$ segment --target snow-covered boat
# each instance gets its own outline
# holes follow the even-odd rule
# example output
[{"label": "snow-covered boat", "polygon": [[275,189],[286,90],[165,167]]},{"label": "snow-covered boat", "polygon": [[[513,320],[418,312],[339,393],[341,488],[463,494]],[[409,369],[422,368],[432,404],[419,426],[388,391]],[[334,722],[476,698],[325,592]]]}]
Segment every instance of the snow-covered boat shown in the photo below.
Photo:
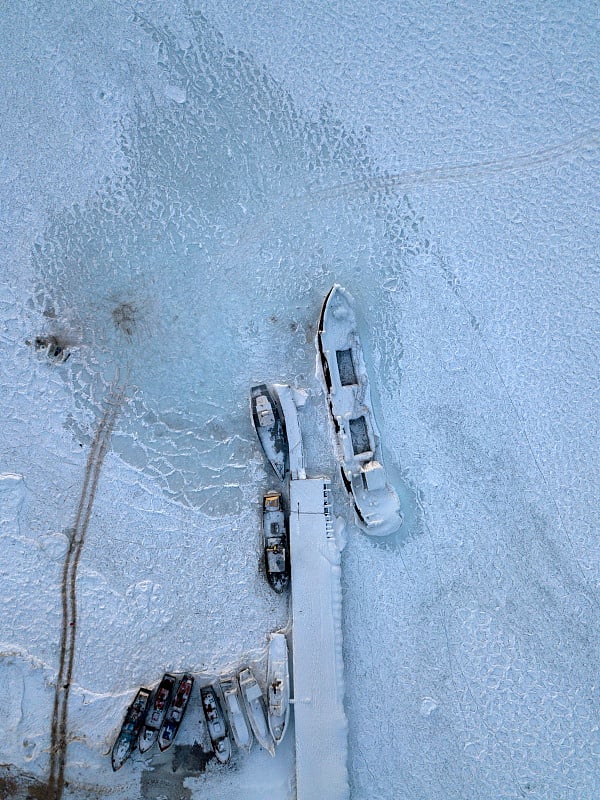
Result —
[{"label": "snow-covered boat", "polygon": [[220,705],[215,686],[211,686],[201,687],[200,691],[201,699],[209,735],[216,758],[220,763],[224,764],[229,761],[231,753],[231,745],[228,733],[226,720]]},{"label": "snow-covered boat", "polygon": [[269,729],[276,744],[281,742],[286,732],[290,710],[290,692],[288,654],[287,640],[283,633],[273,633],[271,637],[269,647],[267,677],[268,709],[268,721]]},{"label": "snow-covered boat", "polygon": [[224,704],[224,708],[234,740],[238,748],[249,752],[252,746],[253,740],[253,735],[245,714],[243,707],[243,702],[240,693],[238,681],[236,675],[220,678],[221,690]]},{"label": "snow-covered boat", "polygon": [[184,674],[178,686],[177,690],[168,707],[158,735],[158,745],[161,751],[163,751],[170,747],[176,736],[184,716],[191,693],[194,681],[194,677],[188,674]]},{"label": "snow-covered boat", "polygon": [[147,751],[153,745],[157,738],[171,700],[176,682],[175,676],[167,673],[163,677],[146,714],[144,725],[139,738],[139,748],[142,753]]},{"label": "snow-covered boat", "polygon": [[259,440],[265,454],[277,476],[283,481],[289,464],[289,450],[284,421],[275,390],[263,383],[252,387],[250,392],[252,417],[255,429]]},{"label": "snow-covered boat", "polygon": [[279,492],[272,491],[266,494],[263,499],[263,526],[265,557],[265,567],[268,580],[273,589],[281,594],[288,585],[290,575],[289,562],[289,550],[288,546],[286,522],[282,496]]},{"label": "snow-covered boat", "polygon": [[358,523],[365,532],[374,535],[387,535],[396,531],[402,523],[398,496],[388,481],[383,464],[380,436],[374,416],[366,367],[357,327],[353,297],[343,288],[335,283],[325,300],[318,325],[317,346],[337,447],[344,485],[352,497]]},{"label": "snow-covered boat", "polygon": [[131,754],[134,749],[141,729],[143,725],[149,701],[152,692],[142,687],[138,692],[133,702],[128,709],[119,734],[114,744],[112,751],[112,767],[114,771],[118,770]]},{"label": "snow-covered boat", "polygon": [[273,756],[275,753],[274,741],[269,729],[265,704],[263,694],[257,681],[252,672],[249,668],[246,668],[239,673],[239,683],[242,696],[244,700],[247,716],[254,734],[259,744]]}]

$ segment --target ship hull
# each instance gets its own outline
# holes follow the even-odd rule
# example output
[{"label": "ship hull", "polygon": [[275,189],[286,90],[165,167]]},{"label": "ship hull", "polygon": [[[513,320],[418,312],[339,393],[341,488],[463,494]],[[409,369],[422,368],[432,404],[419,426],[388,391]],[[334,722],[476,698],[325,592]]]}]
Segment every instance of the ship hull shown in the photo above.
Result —
[{"label": "ship hull", "polygon": [[373,410],[369,382],[355,316],[353,297],[336,283],[326,297],[319,321],[317,337],[317,350],[334,434],[336,454],[339,460],[343,482],[353,502],[358,526],[371,535],[385,536],[395,532],[402,524],[398,495],[388,481],[383,464],[380,436]]},{"label": "ship hull", "polygon": [[176,682],[176,678],[173,675],[165,674],[155,694],[154,699],[147,712],[143,728],[140,735],[138,744],[140,752],[144,753],[150,749],[156,741],[158,737],[159,731],[163,723],[172,698]]},{"label": "ship hull", "polygon": [[113,771],[117,771],[129,757],[135,748],[138,737],[143,725],[151,694],[150,690],[140,689],[137,694],[133,702],[127,711],[121,730],[113,747],[111,757]]},{"label": "ship hull", "polygon": [[220,763],[225,764],[229,761],[231,754],[231,744],[229,739],[226,719],[220,704],[216,689],[213,685],[206,687],[202,687],[200,691],[201,699],[207,727],[209,735],[215,756]]},{"label": "ship hull", "polygon": [[220,679],[221,692],[223,697],[223,706],[235,743],[240,750],[250,752],[253,741],[253,734],[246,717],[243,707],[243,701],[240,692],[236,675]]},{"label": "ship hull", "polygon": [[267,705],[269,730],[277,746],[285,736],[289,719],[290,707],[289,659],[286,636],[281,633],[276,633],[271,636],[269,647],[267,677]]},{"label": "ship hull", "polygon": [[264,698],[261,690],[255,678],[250,669],[246,668],[240,672],[239,678],[240,690],[244,701],[247,717],[255,737],[259,744],[270,753],[271,757],[275,755],[275,750],[274,741],[269,729]]},{"label": "ship hull", "polygon": [[179,683],[177,690],[170,703],[166,713],[158,735],[158,746],[161,751],[168,749],[172,744],[177,734],[186,711],[193,686],[194,680],[191,675],[185,674]]},{"label": "ship hull", "polygon": [[264,453],[278,478],[283,481],[289,466],[289,450],[284,419],[275,391],[264,383],[251,388],[250,394],[252,418],[256,433]]},{"label": "ship hull", "polygon": [[266,575],[269,583],[276,592],[281,593],[288,587],[290,579],[289,548],[286,516],[281,493],[275,492],[269,492],[263,499],[263,529],[265,564]]}]

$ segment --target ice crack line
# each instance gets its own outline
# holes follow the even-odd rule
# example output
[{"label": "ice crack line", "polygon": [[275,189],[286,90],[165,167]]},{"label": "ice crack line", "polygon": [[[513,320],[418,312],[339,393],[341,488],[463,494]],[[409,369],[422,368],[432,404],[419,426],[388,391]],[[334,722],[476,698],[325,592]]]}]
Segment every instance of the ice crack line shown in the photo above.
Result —
[{"label": "ice crack line", "polygon": [[73,671],[77,625],[77,605],[76,586],[77,570],[83,547],[103,462],[109,445],[113,426],[122,401],[122,394],[112,396],[99,424],[92,443],[86,466],[84,480],[76,517],[64,563],[61,588],[62,616],[58,674],[56,683],[51,725],[50,764],[47,792],[47,800],[61,800],[64,789],[65,766],[68,743],[68,704]]}]

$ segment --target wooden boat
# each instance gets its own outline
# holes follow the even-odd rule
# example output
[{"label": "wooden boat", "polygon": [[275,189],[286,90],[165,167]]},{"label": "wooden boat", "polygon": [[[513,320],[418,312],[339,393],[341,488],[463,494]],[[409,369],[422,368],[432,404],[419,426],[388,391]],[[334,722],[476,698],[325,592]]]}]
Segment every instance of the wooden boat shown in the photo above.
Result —
[{"label": "wooden boat", "polygon": [[263,694],[257,681],[252,672],[249,668],[246,668],[239,673],[239,683],[241,692],[244,702],[248,720],[255,736],[259,744],[270,753],[271,757],[275,755],[275,750],[274,741],[269,729],[264,699]]},{"label": "wooden boat", "polygon": [[172,698],[176,680],[175,676],[167,673],[163,677],[152,702],[149,707],[139,739],[139,748],[142,753],[150,749],[158,737],[159,731],[162,725],[170,703]]},{"label": "wooden boat", "polygon": [[257,435],[265,455],[279,479],[283,481],[289,466],[289,450],[284,421],[275,390],[264,384],[252,386],[250,394],[252,417]]},{"label": "wooden boat", "polygon": [[151,694],[150,690],[141,688],[138,692],[133,702],[128,709],[119,734],[114,744],[111,755],[113,771],[117,771],[129,757],[134,749],[140,732],[143,725]]},{"label": "wooden boat", "polygon": [[253,734],[247,720],[243,707],[243,701],[241,697],[237,677],[234,675],[220,678],[220,684],[224,708],[235,743],[240,750],[250,751],[253,741]]},{"label": "wooden boat", "polygon": [[163,751],[170,747],[176,736],[184,716],[193,687],[194,677],[188,674],[184,674],[177,688],[177,690],[168,707],[158,735],[158,745],[161,751]]},{"label": "wooden boat", "polygon": [[269,729],[276,744],[280,743],[284,737],[289,719],[290,707],[290,689],[287,639],[283,633],[273,633],[271,637],[269,646],[267,676],[267,705]]},{"label": "wooden boat", "polygon": [[209,735],[216,758],[220,763],[224,764],[229,761],[231,754],[231,744],[229,739],[226,720],[220,705],[215,686],[211,685],[205,687],[201,687],[200,691],[201,699]]}]

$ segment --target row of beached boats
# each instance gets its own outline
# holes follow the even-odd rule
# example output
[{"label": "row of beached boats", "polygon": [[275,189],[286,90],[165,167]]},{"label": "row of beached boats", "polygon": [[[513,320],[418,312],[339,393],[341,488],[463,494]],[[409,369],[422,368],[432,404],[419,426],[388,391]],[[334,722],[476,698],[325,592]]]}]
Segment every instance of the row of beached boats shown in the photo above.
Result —
[{"label": "row of beached boats", "polygon": [[[199,693],[205,724],[215,757],[223,765],[231,758],[232,741],[240,750],[250,752],[254,739],[274,757],[276,747],[284,738],[290,714],[290,684],[287,640],[283,632],[271,635],[268,657],[266,698],[251,668],[246,667],[238,673],[228,675],[200,688]],[[175,739],[186,711],[193,690],[194,676],[186,673],[180,679],[167,672],[154,692],[141,687],[127,712],[121,730],[112,749],[112,765],[114,770],[118,770],[138,746],[140,753],[145,753],[156,743],[161,751],[168,749]]]}]

